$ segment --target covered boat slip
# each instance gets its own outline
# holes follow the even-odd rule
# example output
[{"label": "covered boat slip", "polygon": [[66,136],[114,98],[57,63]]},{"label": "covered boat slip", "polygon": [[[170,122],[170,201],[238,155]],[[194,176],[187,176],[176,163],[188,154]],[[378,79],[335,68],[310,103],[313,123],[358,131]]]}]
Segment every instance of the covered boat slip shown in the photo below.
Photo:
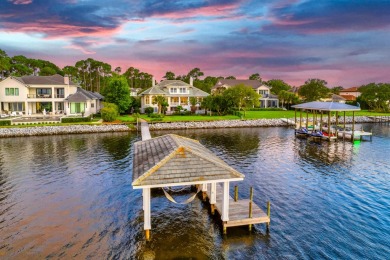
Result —
[{"label": "covered boat slip", "polygon": [[[232,168],[206,148],[196,140],[191,139],[171,134],[145,140],[135,143],[133,166],[133,180],[132,184],[134,189],[143,189],[144,228],[146,239],[150,240],[151,220],[151,188],[163,188],[178,186],[197,185],[204,193],[208,192],[209,201],[213,213],[215,208],[220,213],[224,228],[224,233],[227,226],[248,225],[259,223],[270,222],[269,217],[257,206],[246,200],[239,203],[232,203],[229,194],[230,181],[243,181],[244,175]],[[252,207],[252,217],[247,221],[249,217],[250,207]],[[241,206],[246,204],[246,210]]]},{"label": "covered boat slip", "polygon": [[[370,140],[372,140],[372,133],[361,130],[355,130],[355,111],[360,111],[360,107],[334,102],[323,102],[313,101],[315,102],[310,102],[292,106],[295,110],[295,134],[299,136],[312,136],[315,138],[321,138],[330,141],[335,140],[338,138],[353,140],[358,139],[362,140],[366,136],[370,136]],[[346,112],[352,112],[352,126],[349,130],[346,125]],[[331,113],[335,113],[335,124],[332,126]],[[312,112],[312,126],[309,125],[309,111]],[[305,124],[303,126],[303,118],[302,111],[306,112]],[[299,110],[299,125],[297,122],[297,110]],[[343,118],[342,116],[338,113],[343,113]],[[324,122],[325,116],[326,114],[326,121]],[[326,131],[326,133],[322,133],[321,131]],[[338,126],[342,123],[342,127]]]}]

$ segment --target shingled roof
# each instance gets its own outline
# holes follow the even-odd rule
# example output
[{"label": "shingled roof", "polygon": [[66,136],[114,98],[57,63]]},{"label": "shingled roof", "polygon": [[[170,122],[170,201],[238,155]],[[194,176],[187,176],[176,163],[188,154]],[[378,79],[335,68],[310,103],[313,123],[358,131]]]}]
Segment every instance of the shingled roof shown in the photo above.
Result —
[{"label": "shingled roof", "polygon": [[359,107],[345,104],[336,102],[324,102],[314,101],[312,102],[304,103],[296,105],[291,106],[292,108],[301,109],[311,110],[326,111],[358,111],[362,110]]},{"label": "shingled roof", "polygon": [[189,96],[198,97],[205,97],[209,95],[209,94],[191,85],[180,80],[164,80],[158,84],[146,90],[139,94],[142,95],[148,94],[151,95],[171,95],[169,92],[169,88],[172,87],[188,87],[189,91]]},{"label": "shingled roof", "polygon": [[[63,76],[56,74],[55,75],[49,76],[29,76],[15,77],[11,77],[26,85],[66,85]],[[69,83],[70,85],[74,85],[74,83],[70,81]]]},{"label": "shingled roof", "polygon": [[172,134],[166,135],[135,143],[133,167],[133,181],[132,185],[135,187],[150,186],[158,187],[165,186],[170,186],[166,184],[180,185],[180,183],[198,183],[207,181],[224,180],[242,180],[244,175],[232,168],[206,148],[196,140],[191,139]]},{"label": "shingled roof", "polygon": [[76,93],[70,95],[64,100],[66,100],[70,102],[84,102],[88,100],[99,99],[104,99],[104,97],[98,93],[85,90],[79,87],[78,86]]},{"label": "shingled roof", "polygon": [[216,84],[212,89],[216,89],[225,85],[232,87],[230,86],[235,86],[240,84],[244,84],[246,86],[250,86],[254,89],[256,89],[263,85],[262,82],[261,82],[257,80],[248,80],[230,79],[219,79]]}]

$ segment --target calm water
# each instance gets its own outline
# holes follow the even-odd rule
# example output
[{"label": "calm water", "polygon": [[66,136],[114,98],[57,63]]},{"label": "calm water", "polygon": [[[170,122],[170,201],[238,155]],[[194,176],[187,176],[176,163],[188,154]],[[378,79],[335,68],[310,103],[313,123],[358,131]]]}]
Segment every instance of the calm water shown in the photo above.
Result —
[{"label": "calm water", "polygon": [[[210,217],[208,205],[197,199],[189,205],[173,205],[158,190],[152,193],[152,242],[144,242],[141,191],[132,189],[132,145],[139,139],[136,135],[128,133],[58,136],[0,139],[0,259],[68,258],[159,259],[352,259],[390,259],[390,126],[365,125],[365,129],[372,129],[374,133],[373,142],[317,144],[294,138],[292,129],[282,128],[227,129],[180,131],[174,133],[197,139],[228,163],[246,175],[245,181],[238,183],[240,198],[248,198],[250,185],[255,189],[254,201],[265,209],[266,201],[271,200],[271,231],[267,235],[264,225],[256,225],[251,234],[246,227],[228,229],[228,235],[223,237],[218,217]],[[189,194],[181,193],[175,197],[183,201]],[[168,132],[158,132],[153,135],[161,135]]]}]

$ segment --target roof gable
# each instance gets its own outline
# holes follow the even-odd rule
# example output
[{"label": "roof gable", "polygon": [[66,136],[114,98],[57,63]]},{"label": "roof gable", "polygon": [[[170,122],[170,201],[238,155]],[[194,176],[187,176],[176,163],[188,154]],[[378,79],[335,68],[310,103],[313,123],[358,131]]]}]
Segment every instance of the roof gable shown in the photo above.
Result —
[{"label": "roof gable", "polygon": [[234,179],[244,179],[243,175],[225,163],[197,141],[195,140],[175,135],[171,134],[135,143],[133,170],[133,186],[176,184],[184,183],[204,181]]}]

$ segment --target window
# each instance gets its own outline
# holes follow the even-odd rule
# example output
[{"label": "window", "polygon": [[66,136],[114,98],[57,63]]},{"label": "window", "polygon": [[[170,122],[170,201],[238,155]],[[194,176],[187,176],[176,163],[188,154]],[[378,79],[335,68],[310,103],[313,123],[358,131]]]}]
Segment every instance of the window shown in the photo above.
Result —
[{"label": "window", "polygon": [[268,90],[259,90],[259,94],[263,95],[267,95],[268,94]]},{"label": "window", "polygon": [[180,88],[180,93],[187,93],[186,88]]},{"label": "window", "polygon": [[5,95],[8,96],[19,96],[19,88],[6,88],[5,91]]},{"label": "window", "polygon": [[44,89],[37,89],[37,95],[50,95],[51,93],[51,89],[46,88]]},{"label": "window", "polygon": [[70,112],[72,114],[76,113],[80,113],[84,112],[84,104],[82,103],[71,103]]},{"label": "window", "polygon": [[177,88],[170,88],[170,93],[177,93]]},{"label": "window", "polygon": [[149,104],[150,103],[150,99],[149,96],[145,96],[145,104]]},{"label": "window", "polygon": [[24,111],[24,102],[11,102],[13,103],[9,103],[9,110],[12,111]]},{"label": "window", "polygon": [[57,89],[56,90],[56,98],[64,98],[64,88],[59,88]]},{"label": "window", "polygon": [[91,103],[91,108],[94,108],[94,103]]}]

